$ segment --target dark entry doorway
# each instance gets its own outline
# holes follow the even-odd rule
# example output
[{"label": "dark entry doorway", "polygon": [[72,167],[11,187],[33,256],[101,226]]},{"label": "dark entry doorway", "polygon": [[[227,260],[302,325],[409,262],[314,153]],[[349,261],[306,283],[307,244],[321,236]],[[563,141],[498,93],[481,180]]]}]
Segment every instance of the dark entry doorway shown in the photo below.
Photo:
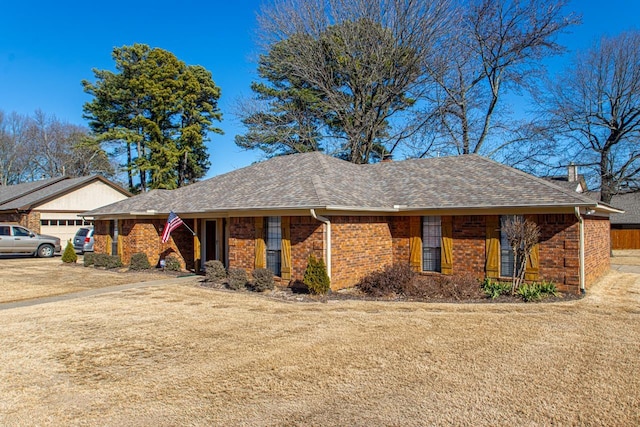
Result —
[{"label": "dark entry doorway", "polygon": [[217,260],[216,253],[217,221],[213,220],[211,221],[207,220],[205,226],[206,233],[205,256],[205,261],[213,260]]}]

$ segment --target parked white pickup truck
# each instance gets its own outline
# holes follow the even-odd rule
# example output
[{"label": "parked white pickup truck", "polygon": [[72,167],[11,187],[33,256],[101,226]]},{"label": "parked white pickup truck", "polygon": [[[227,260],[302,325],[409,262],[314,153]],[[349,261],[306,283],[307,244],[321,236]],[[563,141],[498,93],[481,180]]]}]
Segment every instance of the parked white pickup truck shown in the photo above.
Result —
[{"label": "parked white pickup truck", "polygon": [[26,228],[16,224],[6,223],[0,223],[0,253],[30,253],[40,257],[52,257],[54,253],[61,251],[60,239],[54,236],[40,235]]}]

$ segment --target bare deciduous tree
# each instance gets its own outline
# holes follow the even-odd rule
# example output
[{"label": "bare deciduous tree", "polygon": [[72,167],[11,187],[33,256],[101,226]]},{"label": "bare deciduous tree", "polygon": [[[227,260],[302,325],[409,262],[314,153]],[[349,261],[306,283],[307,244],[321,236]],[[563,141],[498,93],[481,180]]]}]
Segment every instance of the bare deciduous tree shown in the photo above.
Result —
[{"label": "bare deciduous tree", "polygon": [[[334,143],[335,150],[330,150],[357,163],[367,162],[374,156],[393,151],[400,142],[414,134],[427,119],[407,112],[422,97],[426,89],[427,67],[448,24],[451,10],[447,0],[370,1],[366,0],[277,0],[263,8],[259,17],[261,37],[266,54],[261,56],[258,70],[266,84],[252,86],[267,109],[242,117],[250,132],[236,139],[240,146],[270,150],[273,146],[264,147],[264,141],[270,140],[274,134],[272,126],[282,125],[283,135],[293,141],[295,150],[317,147],[320,139]],[[293,144],[280,144],[279,150],[290,151]],[[300,132],[291,138],[291,131]],[[299,111],[307,115],[300,118]]]},{"label": "bare deciduous tree", "polygon": [[114,167],[99,143],[83,127],[62,122],[55,117],[38,110],[32,117],[15,113],[6,115],[0,110],[0,185],[7,185],[60,176],[85,176],[96,172],[108,177],[114,176]]},{"label": "bare deciduous tree", "polygon": [[512,295],[516,292],[524,280],[526,269],[526,264],[531,254],[532,250],[539,240],[540,234],[540,227],[533,222],[520,216],[514,216],[507,219],[503,225],[503,230],[512,249],[514,257],[514,266],[512,278]]},{"label": "bare deciduous tree", "polygon": [[628,31],[617,36],[603,38],[589,50],[578,54],[570,67],[550,85],[542,101],[550,118],[550,128],[559,136],[557,152],[566,152],[569,158],[579,164],[593,168],[599,178],[602,201],[608,203],[616,193],[630,189],[637,189],[640,172],[640,31]]},{"label": "bare deciduous tree", "polygon": [[563,48],[555,42],[556,37],[569,26],[579,22],[574,16],[562,14],[568,0],[470,0],[456,14],[458,21],[443,43],[435,68],[428,70],[437,86],[430,99],[430,104],[434,109],[431,113],[437,120],[436,132],[440,143],[440,150],[456,154],[474,153],[492,156],[512,145],[522,143],[523,130],[520,123],[513,121],[504,106],[505,95],[509,92],[517,92],[527,87],[532,77],[540,75],[542,58],[562,52]]},{"label": "bare deciduous tree", "polygon": [[20,183],[23,178],[22,176],[32,154],[27,148],[26,125],[28,121],[27,117],[16,113],[6,114],[0,110],[0,185],[7,185]]}]

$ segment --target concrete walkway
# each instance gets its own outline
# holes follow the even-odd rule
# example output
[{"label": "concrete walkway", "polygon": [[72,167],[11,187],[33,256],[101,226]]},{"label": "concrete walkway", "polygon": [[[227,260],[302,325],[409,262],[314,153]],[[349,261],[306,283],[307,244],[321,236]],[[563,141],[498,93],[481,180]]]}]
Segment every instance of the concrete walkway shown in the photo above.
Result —
[{"label": "concrete walkway", "polygon": [[81,298],[132,289],[142,288],[154,286],[161,286],[177,284],[197,284],[202,278],[202,276],[195,275],[185,276],[165,279],[112,286],[105,287],[65,294],[19,301],[4,303],[0,303],[0,311],[10,309],[44,304]]},{"label": "concrete walkway", "polygon": [[633,273],[640,274],[640,265],[630,265],[616,264],[612,264],[611,266],[611,270],[612,270],[629,273]]}]

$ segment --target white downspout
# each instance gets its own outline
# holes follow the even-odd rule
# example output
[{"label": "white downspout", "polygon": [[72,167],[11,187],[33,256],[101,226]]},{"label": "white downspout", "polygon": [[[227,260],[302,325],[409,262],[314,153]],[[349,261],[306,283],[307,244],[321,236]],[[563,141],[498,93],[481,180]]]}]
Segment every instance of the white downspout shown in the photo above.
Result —
[{"label": "white downspout", "polygon": [[326,233],[325,252],[327,273],[331,281],[331,223],[329,219],[325,217],[320,216],[316,214],[315,209],[310,209],[310,212],[313,218],[324,223],[326,226]]},{"label": "white downspout", "polygon": [[579,275],[580,291],[582,294],[586,294],[585,281],[585,261],[584,238],[584,220],[580,213],[580,209],[577,207],[575,207],[575,214],[579,222]]}]

